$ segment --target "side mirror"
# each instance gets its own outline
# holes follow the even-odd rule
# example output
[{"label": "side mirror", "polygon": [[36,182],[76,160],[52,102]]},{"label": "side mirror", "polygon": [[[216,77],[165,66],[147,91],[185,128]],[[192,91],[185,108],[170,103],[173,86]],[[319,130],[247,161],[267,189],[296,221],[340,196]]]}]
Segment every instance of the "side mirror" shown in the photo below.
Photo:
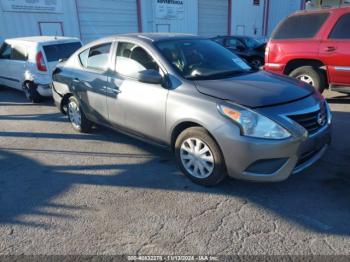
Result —
[{"label": "side mirror", "polygon": [[147,69],[149,70],[144,70],[139,72],[137,78],[137,80],[144,83],[155,84],[161,84],[163,79],[159,72],[153,69]]}]

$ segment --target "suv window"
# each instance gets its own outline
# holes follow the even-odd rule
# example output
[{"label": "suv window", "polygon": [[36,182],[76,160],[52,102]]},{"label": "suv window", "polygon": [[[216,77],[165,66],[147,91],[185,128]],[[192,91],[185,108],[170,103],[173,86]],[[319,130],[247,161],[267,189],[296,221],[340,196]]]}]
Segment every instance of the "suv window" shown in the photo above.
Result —
[{"label": "suv window", "polygon": [[110,43],[105,43],[107,44],[103,44],[92,47],[91,48],[86,50],[79,54],[79,58],[82,65],[86,68],[88,68],[96,70],[106,70],[108,65],[110,49],[112,44]]},{"label": "suv window", "polygon": [[80,42],[74,42],[70,43],[56,44],[43,46],[44,51],[48,62],[55,62],[60,60],[61,59],[65,59],[69,58],[72,54],[82,46]]},{"label": "suv window", "polygon": [[292,16],[287,18],[279,24],[275,30],[272,35],[272,39],[290,39],[311,38],[315,36],[323,25],[329,16],[329,13],[315,13],[313,14],[302,15],[298,15]]},{"label": "suv window", "polygon": [[12,49],[10,45],[6,43],[5,43],[1,46],[0,51],[0,59],[11,59],[11,55]]},{"label": "suv window", "polygon": [[26,48],[22,46],[13,46],[12,49],[12,54],[11,59],[13,60],[26,61],[27,59],[27,55]]},{"label": "suv window", "polygon": [[155,60],[141,47],[131,43],[122,42],[118,44],[116,62],[116,71],[122,75],[134,77],[136,76],[138,72],[149,69],[159,70],[159,67]]},{"label": "suv window", "polygon": [[350,24],[350,12],[349,14],[343,15],[338,21],[332,31],[329,37],[331,39],[350,39],[350,32],[349,28]]}]

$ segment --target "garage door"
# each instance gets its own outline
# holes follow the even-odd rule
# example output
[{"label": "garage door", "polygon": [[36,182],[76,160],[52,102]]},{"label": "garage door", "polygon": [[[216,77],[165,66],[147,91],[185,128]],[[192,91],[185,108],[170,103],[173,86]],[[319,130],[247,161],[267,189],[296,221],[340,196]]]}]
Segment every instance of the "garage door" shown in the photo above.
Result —
[{"label": "garage door", "polygon": [[208,36],[227,35],[228,25],[228,6],[229,8],[228,0],[198,0],[198,9],[199,27],[198,29],[199,35]]},{"label": "garage door", "polygon": [[138,32],[137,15],[137,5],[136,0],[77,0],[77,7],[79,14],[80,28],[83,42],[86,43],[99,38],[111,35],[123,33]]}]

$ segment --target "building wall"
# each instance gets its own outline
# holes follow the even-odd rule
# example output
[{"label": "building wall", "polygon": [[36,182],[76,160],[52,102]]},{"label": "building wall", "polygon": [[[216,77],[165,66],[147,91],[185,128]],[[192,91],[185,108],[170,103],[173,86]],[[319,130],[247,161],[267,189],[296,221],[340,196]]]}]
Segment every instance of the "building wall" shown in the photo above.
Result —
[{"label": "building wall", "polygon": [[165,19],[159,18],[159,15],[157,15],[157,6],[158,0],[141,0],[141,6],[142,26],[143,32],[174,32],[181,33],[198,34],[198,0],[182,0],[183,4],[183,15],[177,19]]},{"label": "building wall", "polygon": [[79,22],[81,35],[83,43],[87,43],[93,40],[107,36],[117,34],[138,32],[137,4],[137,0],[77,0],[77,7],[79,14]]},{"label": "building wall", "polygon": [[260,36],[264,35],[263,34],[264,5],[264,1],[261,0],[259,5],[253,5],[253,0],[232,0],[232,19],[231,34],[236,35]]},{"label": "building wall", "polygon": [[39,22],[51,22],[55,23],[57,22],[62,24],[63,31],[65,36],[71,36],[78,37],[80,36],[75,4],[74,0],[64,0],[63,13],[40,13],[18,12],[13,12],[3,11],[1,6],[0,9],[0,36],[3,36],[3,38],[9,38],[27,36],[40,35],[40,31]]}]

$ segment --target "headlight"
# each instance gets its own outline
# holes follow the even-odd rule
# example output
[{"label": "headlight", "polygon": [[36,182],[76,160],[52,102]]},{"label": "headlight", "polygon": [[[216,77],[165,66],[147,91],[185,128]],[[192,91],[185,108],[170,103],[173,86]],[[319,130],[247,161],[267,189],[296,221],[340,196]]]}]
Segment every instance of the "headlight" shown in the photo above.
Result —
[{"label": "headlight", "polygon": [[272,120],[264,116],[246,108],[237,105],[233,106],[227,106],[219,105],[218,108],[221,113],[232,120],[240,126],[242,131],[242,135],[250,137],[269,139],[285,139],[291,137],[291,133]]}]

